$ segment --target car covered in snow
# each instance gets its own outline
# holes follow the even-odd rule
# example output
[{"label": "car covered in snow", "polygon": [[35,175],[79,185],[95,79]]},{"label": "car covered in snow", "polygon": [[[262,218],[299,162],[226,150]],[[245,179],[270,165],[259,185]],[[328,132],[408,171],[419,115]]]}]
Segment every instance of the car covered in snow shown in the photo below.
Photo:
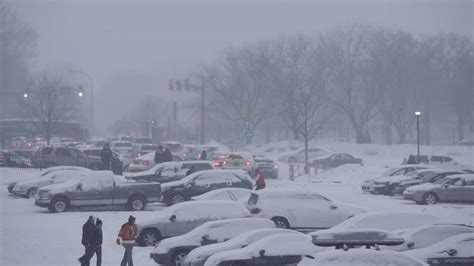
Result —
[{"label": "car covered in snow", "polygon": [[246,218],[250,217],[250,213],[241,203],[229,201],[191,201],[177,204],[163,210],[157,211],[153,218],[146,220],[141,220],[138,224],[138,238],[137,240],[140,245],[149,246],[155,245],[160,240],[185,234],[206,222],[224,219],[235,218]]},{"label": "car covered in snow", "polygon": [[188,266],[203,266],[206,260],[212,255],[220,252],[237,249],[243,248],[259,240],[271,235],[282,234],[303,234],[293,230],[284,229],[280,228],[266,228],[264,229],[257,229],[243,233],[230,239],[230,240],[220,243],[212,244],[200,247],[191,251],[186,257],[183,265]]},{"label": "car covered in snow", "polygon": [[273,160],[262,155],[253,155],[253,160],[256,166],[255,168],[259,170],[262,175],[266,178],[277,179],[278,177],[278,164],[274,161]]},{"label": "car covered in snow", "polygon": [[358,158],[354,155],[347,153],[331,153],[326,156],[318,158],[312,161],[311,164],[312,165],[317,168],[327,170],[325,169],[330,169],[338,167],[342,165],[349,164],[356,164],[363,165],[362,159]]},{"label": "car covered in snow", "polygon": [[124,175],[126,179],[141,181],[150,181],[164,183],[179,180],[190,174],[190,168],[192,172],[197,172],[205,170],[210,170],[214,169],[212,162],[208,161],[182,161],[178,162],[167,162],[156,165],[150,169],[146,171],[130,173],[125,173]]},{"label": "car covered in snow", "polygon": [[388,177],[388,178],[396,176],[405,175],[406,175],[411,172],[416,170],[434,168],[433,166],[423,165],[403,165],[405,166],[397,167],[393,168],[385,172],[379,177],[372,178],[368,178],[363,181],[361,185],[362,191],[367,192],[374,192],[374,181],[378,179]]},{"label": "car covered in snow", "polygon": [[241,265],[291,265],[300,262],[304,255],[319,252],[325,249],[313,245],[309,236],[302,234],[276,234],[265,237],[245,247],[219,252],[209,257],[204,264],[205,266],[218,265],[234,266]]},{"label": "car covered in snow", "polygon": [[[433,261],[436,259],[441,260],[445,259],[449,259],[452,261],[451,264],[445,263],[432,265],[473,265],[474,261],[474,233],[467,233],[463,234],[458,234],[447,238],[439,242],[427,247],[423,248],[405,251],[399,253],[427,262],[430,260]],[[464,258],[465,263],[456,263],[455,260],[457,257],[461,262]],[[470,264],[468,261],[470,258]]]},{"label": "car covered in snow", "polygon": [[39,188],[49,185],[63,183],[71,179],[84,176],[88,173],[92,172],[92,170],[86,168],[71,166],[60,166],[58,167],[52,167],[47,169],[38,177],[34,177],[19,181],[20,182],[14,182],[9,184],[8,189],[12,194],[16,196],[20,196],[29,198],[33,198]]},{"label": "car covered in snow", "polygon": [[[127,168],[128,173],[129,172],[137,172],[146,171],[152,168],[156,165],[155,160],[155,152],[150,152],[148,153],[143,155],[139,157],[133,158]],[[181,161],[181,159],[173,154],[173,161]]]},{"label": "car covered in snow", "polygon": [[410,187],[403,192],[404,199],[412,200],[419,204],[424,204],[431,205],[440,202],[461,202],[474,203],[474,174],[460,174],[458,175],[451,175],[432,183],[427,183]]},{"label": "car covered in snow", "polygon": [[251,193],[247,201],[246,206],[250,211],[254,217],[266,218],[273,220],[278,227],[285,228],[291,228],[297,230],[312,230],[330,228],[355,215],[366,211],[362,208],[342,203],[336,202],[319,193],[311,191],[286,189],[265,189],[263,190],[255,191]]},{"label": "car covered in snow", "polygon": [[435,169],[423,169],[414,171],[406,175],[406,178],[400,178],[398,185],[396,185],[394,193],[402,195],[405,189],[411,186],[417,185],[425,183],[432,183],[447,176],[443,173],[447,171],[443,169],[439,169],[433,168]]},{"label": "car covered in snow", "polygon": [[247,200],[250,195],[253,191],[253,190],[245,188],[220,188],[222,189],[217,189],[198,196],[193,197],[190,199],[195,200],[222,200],[239,201],[243,201]]},{"label": "car covered in snow", "polygon": [[345,265],[358,266],[376,265],[379,266],[427,266],[427,264],[409,256],[398,252],[383,250],[380,251],[371,249],[351,249],[346,251],[340,249],[336,250],[328,250],[307,256],[297,265],[300,266],[320,265],[337,266]]},{"label": "car covered in snow", "polygon": [[387,249],[398,251],[403,251],[424,248],[430,246],[450,237],[455,235],[469,233],[474,234],[474,227],[465,225],[457,224],[433,224],[409,229],[399,233],[399,236],[405,239],[405,243],[401,245],[387,247]]},{"label": "car covered in snow", "polygon": [[181,202],[190,200],[192,197],[200,195],[216,189],[233,187],[251,189],[253,188],[253,181],[247,173],[241,170],[206,170],[204,171],[196,172],[178,181],[164,183],[162,186],[163,202],[168,205],[172,205]]},{"label": "car covered in snow", "polygon": [[[306,149],[302,148],[295,151],[277,158],[280,162],[291,163],[304,163],[305,161],[305,150]],[[325,149],[320,148],[316,147],[309,147],[308,150],[308,159],[310,163],[319,158],[326,156],[331,153],[331,152]]]},{"label": "car covered in snow", "polygon": [[404,243],[404,238],[401,237],[389,231],[374,229],[349,229],[347,230],[324,230],[321,232],[316,232],[311,234],[313,244],[324,247],[336,247],[336,249],[345,248],[361,247],[365,246],[366,248],[382,246],[392,246],[399,245]]},{"label": "car covered in snow", "polygon": [[238,235],[252,230],[266,228],[272,228],[276,225],[270,220],[258,218],[234,218],[207,222],[187,233],[182,235],[166,239],[160,242],[150,256],[157,263],[167,265],[183,265],[185,258],[189,252],[199,247],[211,244],[224,242]]},{"label": "car covered in snow", "polygon": [[87,206],[126,206],[131,210],[135,211],[144,209],[147,203],[159,202],[161,195],[161,185],[157,183],[148,184],[148,183],[127,182],[122,176],[116,176],[110,171],[96,171],[86,173],[83,177],[70,180],[64,183],[46,186],[40,189],[35,197],[35,205],[48,208],[52,212],[63,212],[71,208]]}]

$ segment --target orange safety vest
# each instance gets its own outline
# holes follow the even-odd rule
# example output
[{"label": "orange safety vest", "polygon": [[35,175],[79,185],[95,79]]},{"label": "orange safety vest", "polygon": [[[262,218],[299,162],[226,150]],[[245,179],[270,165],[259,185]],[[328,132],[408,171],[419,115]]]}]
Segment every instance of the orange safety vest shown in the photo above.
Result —
[{"label": "orange safety vest", "polygon": [[136,224],[133,224],[127,223],[123,225],[119,232],[118,237],[121,238],[123,244],[131,244],[135,243],[137,232],[137,228]]}]

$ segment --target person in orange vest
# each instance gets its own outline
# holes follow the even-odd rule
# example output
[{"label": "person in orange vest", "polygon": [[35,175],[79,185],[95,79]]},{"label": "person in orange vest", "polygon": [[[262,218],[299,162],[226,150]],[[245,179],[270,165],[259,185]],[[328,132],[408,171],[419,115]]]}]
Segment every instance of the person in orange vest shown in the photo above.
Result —
[{"label": "person in orange vest", "polygon": [[116,241],[118,245],[122,245],[125,249],[124,255],[121,264],[121,266],[133,266],[132,251],[133,247],[135,244],[136,237],[137,233],[137,227],[135,223],[136,219],[135,217],[131,216],[129,216],[128,221],[127,223],[123,224],[120,230]]},{"label": "person in orange vest", "polygon": [[257,190],[264,189],[266,185],[264,176],[263,175],[258,168],[257,168],[255,172],[255,175],[257,179],[256,181],[256,185],[255,190]]}]

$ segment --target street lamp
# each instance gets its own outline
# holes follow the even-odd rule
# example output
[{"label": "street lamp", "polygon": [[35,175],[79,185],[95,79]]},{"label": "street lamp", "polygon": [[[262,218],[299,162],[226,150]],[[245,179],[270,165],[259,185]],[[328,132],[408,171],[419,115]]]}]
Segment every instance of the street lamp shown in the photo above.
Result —
[{"label": "street lamp", "polygon": [[419,165],[420,161],[420,142],[419,125],[419,119],[421,115],[421,113],[420,111],[416,111],[415,114],[415,116],[417,120],[417,162]]},{"label": "street lamp", "polygon": [[[94,81],[92,77],[87,73],[79,70],[73,69],[69,69],[66,71],[73,73],[78,73],[83,75],[89,79],[91,83],[91,95],[90,97],[91,101],[91,105],[90,124],[90,130],[89,134],[91,137],[93,133],[94,121]],[[78,93],[79,98],[84,96],[83,89],[81,88]]]}]

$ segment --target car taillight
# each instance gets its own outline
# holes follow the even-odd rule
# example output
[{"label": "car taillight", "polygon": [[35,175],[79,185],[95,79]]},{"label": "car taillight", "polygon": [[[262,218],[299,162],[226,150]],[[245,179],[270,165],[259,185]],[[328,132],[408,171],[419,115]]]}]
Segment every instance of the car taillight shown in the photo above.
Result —
[{"label": "car taillight", "polygon": [[226,159],[225,161],[223,161],[224,166],[225,165],[229,163]]},{"label": "car taillight", "polygon": [[149,165],[149,161],[148,160],[144,160],[143,163],[143,165]]},{"label": "car taillight", "polygon": [[261,209],[259,208],[253,208],[250,210],[251,214],[257,214],[261,212]]},{"label": "car taillight", "polygon": [[246,160],[245,163],[245,165],[250,165],[252,163],[248,160]]},{"label": "car taillight", "polygon": [[28,147],[32,147],[32,143],[28,143],[27,145]]},{"label": "car taillight", "polygon": [[279,167],[276,165],[274,165],[274,169],[277,169]]}]

